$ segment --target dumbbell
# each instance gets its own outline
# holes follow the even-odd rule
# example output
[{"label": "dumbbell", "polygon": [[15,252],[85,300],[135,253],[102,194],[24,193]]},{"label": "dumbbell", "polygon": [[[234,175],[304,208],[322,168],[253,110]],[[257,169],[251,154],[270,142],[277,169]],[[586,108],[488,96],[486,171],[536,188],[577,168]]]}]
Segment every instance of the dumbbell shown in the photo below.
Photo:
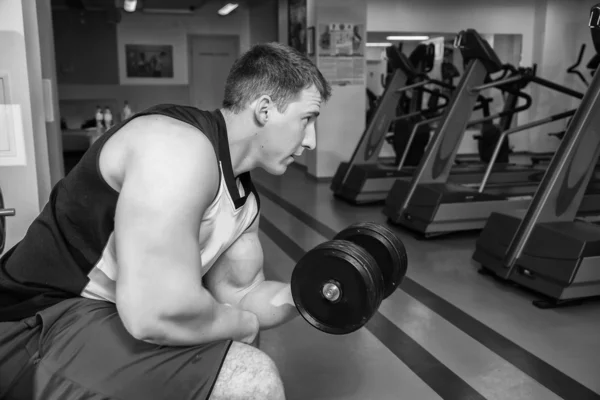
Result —
[{"label": "dumbbell", "polygon": [[354,224],[341,231],[331,240],[320,244],[305,254],[298,262],[293,271],[290,283],[293,301],[301,316],[311,325],[324,332],[332,334],[346,334],[356,331],[367,323],[376,312],[383,300],[391,295],[401,283],[407,271],[407,253],[402,241],[388,228],[372,222],[363,222]]}]

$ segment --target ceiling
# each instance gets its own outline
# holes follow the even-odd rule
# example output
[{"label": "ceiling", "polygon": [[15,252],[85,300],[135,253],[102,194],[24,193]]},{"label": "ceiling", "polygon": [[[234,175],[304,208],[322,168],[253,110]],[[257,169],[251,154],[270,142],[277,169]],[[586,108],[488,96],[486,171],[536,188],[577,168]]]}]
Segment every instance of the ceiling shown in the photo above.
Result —
[{"label": "ceiling", "polygon": [[[144,9],[185,10],[201,9],[205,5],[209,3],[221,3],[225,4],[229,1],[221,0],[138,0],[137,9]],[[123,7],[123,0],[51,0],[52,7],[55,9],[62,9],[67,8],[85,10],[89,11],[106,10]],[[235,2],[247,4],[259,2],[262,0],[244,0]]]}]

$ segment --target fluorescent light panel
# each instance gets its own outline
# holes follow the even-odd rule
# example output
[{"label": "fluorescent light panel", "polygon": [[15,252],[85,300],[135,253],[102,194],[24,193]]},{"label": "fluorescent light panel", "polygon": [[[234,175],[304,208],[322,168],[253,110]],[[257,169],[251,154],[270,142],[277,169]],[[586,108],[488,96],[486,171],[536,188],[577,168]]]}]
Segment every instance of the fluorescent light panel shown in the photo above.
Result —
[{"label": "fluorescent light panel", "polygon": [[380,43],[367,43],[366,46],[369,47],[387,47],[392,46],[392,43],[384,42]]},{"label": "fluorescent light panel", "polygon": [[136,9],[137,4],[137,0],[126,0],[124,1],[124,5],[123,7],[125,11],[130,12],[134,12]]},{"label": "fluorescent light panel", "polygon": [[237,8],[239,4],[235,3],[229,3],[224,6],[218,11],[218,14],[223,16],[227,15]]},{"label": "fluorescent light panel", "polygon": [[385,38],[388,40],[407,41],[417,41],[428,40],[430,36],[389,36]]}]

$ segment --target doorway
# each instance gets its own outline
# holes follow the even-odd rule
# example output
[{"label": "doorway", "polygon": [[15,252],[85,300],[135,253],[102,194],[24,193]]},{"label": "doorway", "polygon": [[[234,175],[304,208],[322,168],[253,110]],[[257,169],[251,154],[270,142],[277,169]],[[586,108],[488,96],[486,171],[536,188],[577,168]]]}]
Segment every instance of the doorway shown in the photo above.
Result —
[{"label": "doorway", "polygon": [[189,35],[190,58],[189,71],[190,83],[190,105],[203,110],[213,110],[221,107],[223,102],[226,79],[233,64],[239,55],[239,36],[221,35]]}]

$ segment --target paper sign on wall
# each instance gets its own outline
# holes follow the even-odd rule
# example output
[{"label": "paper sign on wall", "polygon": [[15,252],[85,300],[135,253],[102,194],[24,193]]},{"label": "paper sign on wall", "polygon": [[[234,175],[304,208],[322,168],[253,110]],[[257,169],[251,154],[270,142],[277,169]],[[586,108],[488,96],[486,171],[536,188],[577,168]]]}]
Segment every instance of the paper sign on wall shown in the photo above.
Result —
[{"label": "paper sign on wall", "polygon": [[327,80],[332,84],[343,85],[347,84],[354,85],[365,85],[365,38],[365,24],[341,23],[334,22],[327,24],[320,24],[317,37],[318,47],[318,55],[317,60],[319,69]]},{"label": "paper sign on wall", "polygon": [[20,105],[10,104],[0,104],[0,166],[22,166],[26,165],[26,160],[22,113]]}]

